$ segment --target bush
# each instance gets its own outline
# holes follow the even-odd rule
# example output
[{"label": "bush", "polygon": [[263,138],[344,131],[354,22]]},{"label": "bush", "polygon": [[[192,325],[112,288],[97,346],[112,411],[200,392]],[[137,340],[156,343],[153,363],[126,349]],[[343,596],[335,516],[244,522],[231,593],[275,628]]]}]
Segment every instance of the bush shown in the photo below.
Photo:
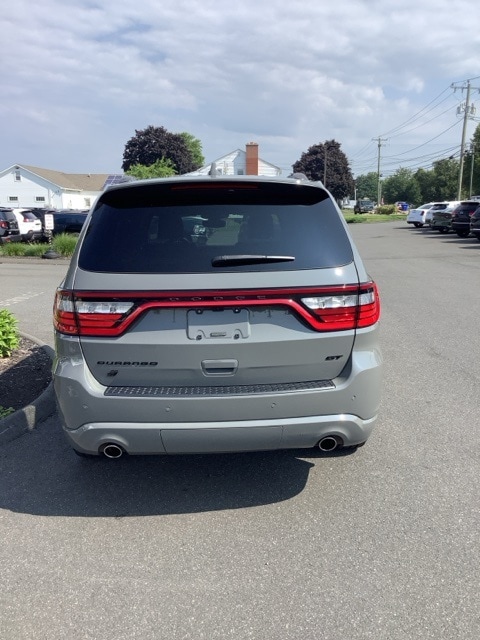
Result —
[{"label": "bush", "polygon": [[75,249],[78,239],[78,235],[63,233],[57,235],[53,237],[52,246],[53,250],[62,256],[66,257],[70,257],[73,253]]},{"label": "bush", "polygon": [[9,310],[4,309],[0,311],[0,357],[6,357],[10,356],[12,351],[18,347],[20,340],[19,334],[17,328],[17,320]]},{"label": "bush", "polygon": [[379,215],[390,215],[398,213],[397,207],[394,204],[390,205],[382,205],[377,207],[375,213]]},{"label": "bush", "polygon": [[[6,244],[0,245],[0,255],[13,256],[42,257],[45,252],[50,249],[50,245],[44,242],[36,243],[11,242]],[[77,244],[78,238],[78,234],[67,234],[63,233],[53,237],[51,248],[62,257],[71,257]]]}]

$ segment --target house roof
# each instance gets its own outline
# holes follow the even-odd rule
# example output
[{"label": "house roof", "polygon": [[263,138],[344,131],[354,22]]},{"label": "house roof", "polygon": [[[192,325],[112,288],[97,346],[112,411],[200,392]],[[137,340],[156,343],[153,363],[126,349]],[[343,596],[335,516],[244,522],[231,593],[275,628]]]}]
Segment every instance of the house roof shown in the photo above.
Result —
[{"label": "house roof", "polygon": [[[231,161],[236,158],[240,157],[246,158],[246,154],[245,150],[238,148],[229,153],[222,156],[205,165],[198,169],[185,175],[196,175],[208,173],[212,166],[213,165],[220,166],[224,162],[228,160]],[[258,160],[263,165],[272,168],[276,172],[281,173],[281,168],[271,163],[266,161],[259,157]]]},{"label": "house roof", "polygon": [[106,181],[110,174],[71,174],[53,170],[26,165],[17,165],[32,173],[49,181],[64,189],[84,191],[101,191]]}]

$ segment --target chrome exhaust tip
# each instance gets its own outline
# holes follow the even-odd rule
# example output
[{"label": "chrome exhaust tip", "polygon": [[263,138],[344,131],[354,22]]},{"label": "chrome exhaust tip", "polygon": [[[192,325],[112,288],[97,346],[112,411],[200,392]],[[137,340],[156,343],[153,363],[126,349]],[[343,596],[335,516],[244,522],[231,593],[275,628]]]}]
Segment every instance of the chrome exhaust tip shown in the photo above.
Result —
[{"label": "chrome exhaust tip", "polygon": [[343,444],[340,439],[334,436],[326,436],[319,441],[318,446],[321,451],[326,452],[331,452],[338,448]]},{"label": "chrome exhaust tip", "polygon": [[100,449],[100,453],[106,457],[112,459],[118,459],[124,454],[124,450],[118,445],[114,443],[107,443]]}]

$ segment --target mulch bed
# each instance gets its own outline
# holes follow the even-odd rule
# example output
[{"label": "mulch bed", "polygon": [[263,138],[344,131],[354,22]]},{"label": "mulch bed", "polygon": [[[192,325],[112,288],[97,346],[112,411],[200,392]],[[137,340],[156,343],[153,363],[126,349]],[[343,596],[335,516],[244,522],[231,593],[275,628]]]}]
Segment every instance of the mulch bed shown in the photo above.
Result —
[{"label": "mulch bed", "polygon": [[30,404],[46,389],[52,378],[51,372],[52,362],[45,350],[27,338],[21,337],[19,347],[13,351],[10,357],[0,358],[0,407],[6,409],[11,408],[18,410]]}]

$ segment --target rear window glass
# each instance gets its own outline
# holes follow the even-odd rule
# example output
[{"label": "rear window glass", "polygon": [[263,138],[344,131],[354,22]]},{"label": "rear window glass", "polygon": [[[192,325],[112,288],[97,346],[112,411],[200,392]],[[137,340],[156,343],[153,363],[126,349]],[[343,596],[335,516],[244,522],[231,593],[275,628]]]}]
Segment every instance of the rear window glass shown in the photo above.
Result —
[{"label": "rear window glass", "polygon": [[38,219],[36,215],[35,215],[30,211],[29,211],[20,212],[24,219],[28,219],[29,220],[34,221]]},{"label": "rear window glass", "polygon": [[121,273],[192,273],[215,272],[276,271],[335,267],[350,263],[353,259],[351,245],[336,208],[324,191],[310,186],[272,183],[217,183],[211,182],[153,184],[108,191],[102,196],[93,213],[79,255],[79,266],[87,271]]}]

